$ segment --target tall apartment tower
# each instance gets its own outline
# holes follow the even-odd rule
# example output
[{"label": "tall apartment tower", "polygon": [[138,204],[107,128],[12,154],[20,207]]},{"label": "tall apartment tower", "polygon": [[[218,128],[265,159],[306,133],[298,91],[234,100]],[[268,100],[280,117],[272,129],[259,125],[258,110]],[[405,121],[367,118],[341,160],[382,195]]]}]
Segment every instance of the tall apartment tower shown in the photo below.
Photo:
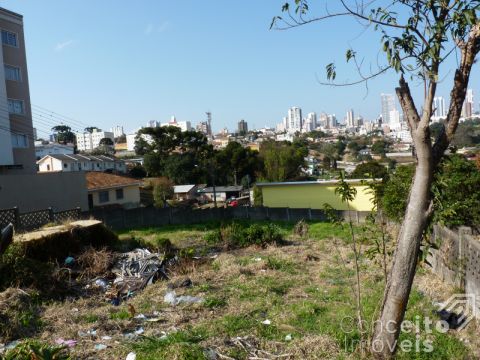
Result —
[{"label": "tall apartment tower", "polygon": [[395,110],[395,102],[394,95],[392,94],[386,94],[382,93],[381,95],[382,115],[382,123],[385,124],[390,124],[391,121],[390,116],[391,111]]},{"label": "tall apartment tower", "polygon": [[288,110],[287,123],[287,128],[289,132],[292,132],[301,131],[303,123],[302,112],[301,108],[297,107],[293,107]]},{"label": "tall apartment tower", "polygon": [[0,58],[3,62],[3,66],[0,66],[0,174],[29,174],[36,173],[36,162],[34,144],[34,139],[28,77],[23,22],[23,16],[0,7],[0,24],[2,44],[0,48]]},{"label": "tall apartment tower", "polygon": [[445,99],[442,97],[435,97],[433,106],[434,108],[434,116],[437,118],[446,117],[447,113],[446,105],[445,103]]},{"label": "tall apartment tower", "polygon": [[246,121],[242,119],[238,123],[238,133],[241,134],[247,134],[248,132],[248,125]]},{"label": "tall apartment tower", "polygon": [[351,128],[355,127],[354,114],[354,112],[352,108],[351,110],[347,111],[346,118],[346,124],[347,128]]},{"label": "tall apartment tower", "polygon": [[470,118],[473,114],[474,110],[474,96],[473,91],[472,89],[468,89],[467,91],[465,100],[462,108],[462,112],[461,116],[466,118]]}]

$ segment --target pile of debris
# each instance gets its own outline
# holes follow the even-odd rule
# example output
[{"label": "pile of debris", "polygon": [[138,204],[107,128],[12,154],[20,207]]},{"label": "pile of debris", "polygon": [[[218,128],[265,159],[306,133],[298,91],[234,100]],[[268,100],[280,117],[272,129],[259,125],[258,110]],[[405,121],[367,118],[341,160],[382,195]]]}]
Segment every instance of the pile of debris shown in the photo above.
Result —
[{"label": "pile of debris", "polygon": [[94,278],[87,284],[86,288],[98,288],[104,292],[106,299],[114,305],[118,306],[121,302],[126,300],[149,285],[154,283],[159,279],[168,280],[167,267],[172,265],[176,262],[176,258],[168,259],[158,253],[153,253],[146,249],[135,249],[133,251],[116,255],[112,266],[106,276]]}]

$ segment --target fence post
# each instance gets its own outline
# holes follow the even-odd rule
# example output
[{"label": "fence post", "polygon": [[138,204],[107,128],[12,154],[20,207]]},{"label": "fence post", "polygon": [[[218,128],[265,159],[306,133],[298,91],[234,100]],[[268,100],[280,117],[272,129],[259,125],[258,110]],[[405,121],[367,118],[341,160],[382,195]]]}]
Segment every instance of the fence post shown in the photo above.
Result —
[{"label": "fence post", "polygon": [[290,214],[289,207],[286,208],[287,218],[287,222],[290,222]]},{"label": "fence post", "polygon": [[76,209],[76,219],[74,220],[80,220],[81,218],[81,209],[82,208],[78,207]]},{"label": "fence post", "polygon": [[270,220],[269,211],[269,207],[266,207],[266,220]]},{"label": "fence post", "polygon": [[20,215],[18,207],[14,207],[14,216],[15,220],[14,221],[15,231],[19,231],[21,226]]},{"label": "fence post", "polygon": [[55,221],[53,209],[54,208],[50,207],[47,209],[48,211],[49,222],[54,223]]},{"label": "fence post", "polygon": [[310,222],[312,219],[312,213],[311,208],[308,208],[308,213]]}]

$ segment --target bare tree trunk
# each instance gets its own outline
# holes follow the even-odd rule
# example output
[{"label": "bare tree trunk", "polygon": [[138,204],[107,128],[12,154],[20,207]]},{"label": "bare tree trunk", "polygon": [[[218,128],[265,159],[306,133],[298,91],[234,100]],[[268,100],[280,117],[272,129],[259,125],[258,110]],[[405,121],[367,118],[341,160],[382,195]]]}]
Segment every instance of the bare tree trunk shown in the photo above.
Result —
[{"label": "bare tree trunk", "polygon": [[387,282],[381,316],[375,325],[375,333],[372,343],[372,349],[377,358],[390,358],[395,351],[398,337],[408,301],[415,272],[421,240],[426,224],[430,200],[430,188],[432,181],[432,173],[430,155],[419,161],[410,193],[410,199],[416,199],[413,201],[409,201],[405,217],[398,238],[397,246],[389,278]]}]

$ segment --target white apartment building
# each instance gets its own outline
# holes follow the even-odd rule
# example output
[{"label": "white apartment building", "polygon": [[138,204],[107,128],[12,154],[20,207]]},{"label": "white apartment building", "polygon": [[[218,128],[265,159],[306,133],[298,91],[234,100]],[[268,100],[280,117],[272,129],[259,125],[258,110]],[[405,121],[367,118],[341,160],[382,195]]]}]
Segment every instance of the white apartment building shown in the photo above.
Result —
[{"label": "white apartment building", "polygon": [[111,131],[116,139],[117,138],[121,136],[125,135],[123,126],[118,125],[110,129],[110,133]]},{"label": "white apartment building", "polygon": [[172,116],[170,121],[166,123],[161,123],[160,125],[161,127],[168,126],[173,126],[177,127],[181,129],[181,131],[191,131],[192,129],[190,121],[177,121],[175,117],[176,116]]},{"label": "white apartment building", "polygon": [[317,127],[317,114],[314,112],[310,112],[312,113],[308,113],[303,125],[303,129],[305,132],[309,132],[315,130]]},{"label": "white apartment building", "polygon": [[396,109],[395,104],[395,99],[393,94],[386,94],[382,93],[381,96],[382,118],[382,123],[387,125],[390,124],[391,120],[390,116],[391,112],[392,111]]},{"label": "white apartment building", "polygon": [[113,132],[108,132],[95,129],[91,132],[79,133],[75,133],[77,148],[80,151],[84,151],[88,152],[93,150],[99,147],[100,141],[104,138],[109,138],[113,142],[115,137]]},{"label": "white apartment building", "polygon": [[287,131],[294,133],[293,132],[301,131],[303,123],[302,112],[301,108],[297,107],[293,107],[288,110],[287,121]]},{"label": "white apartment building", "polygon": [[433,105],[434,111],[434,118],[438,119],[443,118],[445,118],[447,114],[447,112],[445,100],[443,97],[436,97],[435,96]]},{"label": "white apartment building", "polygon": [[[137,132],[126,135],[127,147],[127,151],[131,151],[129,152],[135,151],[135,143],[138,132],[137,130]],[[151,136],[146,134],[142,134],[141,136],[147,143],[151,144],[153,141],[152,137]]]}]

